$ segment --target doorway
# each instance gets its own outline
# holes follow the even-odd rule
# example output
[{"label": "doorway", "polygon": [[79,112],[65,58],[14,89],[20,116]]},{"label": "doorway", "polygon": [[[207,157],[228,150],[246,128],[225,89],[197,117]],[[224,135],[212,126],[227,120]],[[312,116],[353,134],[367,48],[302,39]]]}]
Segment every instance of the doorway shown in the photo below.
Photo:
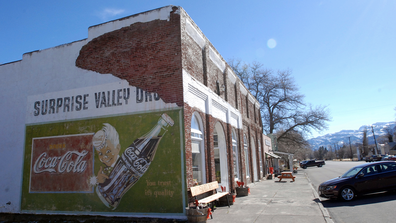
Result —
[{"label": "doorway", "polygon": [[226,140],[224,131],[222,126],[220,123],[216,123],[213,136],[214,138],[214,153],[215,169],[216,179],[221,186],[226,187],[226,191],[229,191],[229,187],[228,183],[229,179],[228,175],[227,155],[226,148]]}]

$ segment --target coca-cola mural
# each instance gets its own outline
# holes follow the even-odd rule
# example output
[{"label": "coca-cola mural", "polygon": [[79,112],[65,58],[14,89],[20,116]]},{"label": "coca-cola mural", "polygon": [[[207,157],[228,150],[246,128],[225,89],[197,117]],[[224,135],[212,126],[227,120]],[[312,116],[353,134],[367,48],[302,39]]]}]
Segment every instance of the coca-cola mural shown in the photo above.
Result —
[{"label": "coca-cola mural", "polygon": [[104,165],[104,167],[101,166],[96,177],[91,178],[91,184],[97,184],[96,192],[105,205],[110,208],[116,209],[125,193],[143,176],[148,169],[155,156],[158,144],[168,130],[168,128],[173,126],[174,122],[171,117],[165,113],[163,113],[156,124],[149,132],[135,140],[121,155],[119,154],[120,150],[119,137],[116,129],[107,123],[104,123],[104,127],[93,136],[93,143],[99,157],[99,159]]},{"label": "coca-cola mural", "polygon": [[86,179],[90,177],[93,173],[93,157],[92,138],[93,134],[83,134],[81,135],[74,135],[50,137],[34,138],[32,144],[32,158],[29,190],[31,193],[38,192],[92,192],[93,188]]},{"label": "coca-cola mural", "polygon": [[[27,115],[23,182],[21,206],[22,212],[36,212],[63,213],[67,212],[102,213],[111,213],[115,215],[124,213],[149,216],[161,213],[183,214],[185,204],[183,164],[183,135],[181,130],[182,112],[178,107],[169,106],[165,109],[158,109],[159,105],[149,105],[158,101],[147,101],[145,107],[156,109],[146,111],[142,110],[134,111],[129,108],[131,101],[117,105],[110,110],[106,106],[98,107],[90,98],[91,92],[99,91],[95,89],[78,89],[72,92],[77,95],[87,95],[85,105],[90,110],[93,103],[93,116],[89,117],[87,112],[81,111],[82,117],[78,117],[79,111],[69,109],[72,118],[68,121],[68,110],[59,110],[60,116],[56,116],[56,106],[61,107],[61,102],[55,104],[55,112],[48,113],[37,119],[35,103],[47,100],[46,95],[33,97],[27,100],[31,110]],[[63,94],[71,92],[62,92],[48,95],[53,98],[65,98]],[[137,98],[131,90],[129,98]],[[100,108],[106,111],[95,111]],[[122,107],[128,105],[128,110]],[[159,99],[159,103],[164,103]],[[108,92],[113,91],[104,89]]]}]

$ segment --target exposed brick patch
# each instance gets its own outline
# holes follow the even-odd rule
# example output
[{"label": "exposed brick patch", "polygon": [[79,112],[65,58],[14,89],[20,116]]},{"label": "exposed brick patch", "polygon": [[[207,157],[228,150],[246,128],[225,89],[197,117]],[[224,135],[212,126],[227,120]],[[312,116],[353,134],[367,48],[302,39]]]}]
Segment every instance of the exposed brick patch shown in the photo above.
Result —
[{"label": "exposed brick patch", "polygon": [[136,86],[146,91],[158,93],[163,100],[167,103],[177,103],[178,106],[183,106],[182,72],[181,45],[180,15],[171,13],[170,17],[170,21],[160,20],[156,20],[144,23],[135,23],[129,26],[102,35],[94,39],[85,45],[81,50],[75,65],[81,68],[98,72],[102,74],[112,74],[120,78],[128,81],[132,86]]}]

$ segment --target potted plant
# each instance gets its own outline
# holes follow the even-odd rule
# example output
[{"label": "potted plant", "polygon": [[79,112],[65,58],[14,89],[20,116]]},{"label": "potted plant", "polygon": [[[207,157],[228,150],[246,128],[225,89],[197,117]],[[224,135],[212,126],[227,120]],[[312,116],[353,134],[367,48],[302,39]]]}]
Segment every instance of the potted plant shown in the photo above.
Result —
[{"label": "potted plant", "polygon": [[236,191],[237,195],[235,196],[239,197],[244,196],[248,196],[248,195],[250,192],[250,188],[244,185],[244,183],[242,182],[237,181],[237,183],[238,187],[236,187]]},{"label": "potted plant", "polygon": [[199,201],[195,200],[195,206],[190,207],[186,208],[186,213],[188,221],[189,222],[207,222],[207,219],[209,219],[211,213],[211,209],[207,206],[203,206],[202,204],[198,204],[198,202]]},{"label": "potted plant", "polygon": [[[224,206],[233,205],[234,201],[235,203],[236,194],[235,192],[231,192],[231,193],[227,195],[220,198],[219,197],[218,205],[220,206]],[[221,186],[223,192],[225,192],[226,191],[226,187]]]}]

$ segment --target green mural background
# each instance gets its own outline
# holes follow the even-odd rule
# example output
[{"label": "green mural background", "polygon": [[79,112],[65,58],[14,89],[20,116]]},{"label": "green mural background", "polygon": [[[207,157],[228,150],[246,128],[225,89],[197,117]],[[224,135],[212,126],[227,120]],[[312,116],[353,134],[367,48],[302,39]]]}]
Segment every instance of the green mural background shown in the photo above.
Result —
[{"label": "green mural background", "polygon": [[[21,210],[29,212],[34,211],[51,212],[124,212],[147,213],[183,213],[184,206],[183,201],[185,198],[183,193],[182,166],[183,158],[181,154],[182,147],[181,142],[183,142],[180,126],[182,120],[181,109],[151,113],[137,114],[118,116],[45,124],[26,126],[26,133],[23,176]],[[88,133],[94,133],[101,129],[104,123],[108,123],[115,127],[119,135],[121,149],[120,154],[138,138],[150,131],[156,124],[163,113],[168,114],[174,121],[174,125],[170,127],[160,142],[157,149],[155,157],[147,171],[131,189],[123,196],[119,205],[114,211],[104,205],[95,192],[91,193],[29,193],[29,185],[31,162],[32,139],[38,137],[57,136]],[[95,175],[98,173],[99,169],[103,164],[99,160],[97,153],[95,151],[94,162],[94,171]]]}]

